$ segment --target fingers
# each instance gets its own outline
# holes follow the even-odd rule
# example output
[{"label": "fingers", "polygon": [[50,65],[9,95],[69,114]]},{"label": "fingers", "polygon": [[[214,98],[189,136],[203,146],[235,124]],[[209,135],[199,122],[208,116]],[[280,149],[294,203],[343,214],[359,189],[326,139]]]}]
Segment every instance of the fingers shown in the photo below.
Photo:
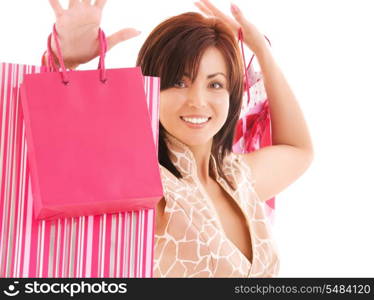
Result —
[{"label": "fingers", "polygon": [[203,3],[199,2],[194,2],[195,5],[204,13],[209,16],[214,16],[214,15]]},{"label": "fingers", "polygon": [[256,26],[252,23],[247,20],[242,12],[239,8],[239,7],[232,3],[231,6],[231,11],[234,17],[237,21],[244,29],[246,28],[250,28],[253,30],[258,30]]},{"label": "fingers", "polygon": [[95,5],[96,6],[102,9],[105,5],[106,1],[107,0],[96,0]]},{"label": "fingers", "polygon": [[223,13],[218,9],[208,0],[200,0],[215,16],[219,18],[223,21],[227,23],[232,29],[236,31],[239,27],[239,24],[233,19],[229,17]]},{"label": "fingers", "polygon": [[91,4],[91,0],[82,0],[82,3],[90,5]]},{"label": "fingers", "polygon": [[79,2],[79,0],[69,0],[69,6],[67,7],[71,8],[78,4]]},{"label": "fingers", "polygon": [[141,32],[133,28],[125,28],[127,29],[123,29],[113,34],[107,38],[108,46],[108,50],[109,50],[113,47],[119,43],[132,38],[138,36]]},{"label": "fingers", "polygon": [[236,20],[241,24],[245,24],[249,22],[245,19],[245,18],[238,6],[232,3],[231,4],[231,11]]},{"label": "fingers", "polygon": [[49,0],[49,2],[57,18],[59,16],[63,13],[63,8],[61,6],[59,2],[59,0]]}]

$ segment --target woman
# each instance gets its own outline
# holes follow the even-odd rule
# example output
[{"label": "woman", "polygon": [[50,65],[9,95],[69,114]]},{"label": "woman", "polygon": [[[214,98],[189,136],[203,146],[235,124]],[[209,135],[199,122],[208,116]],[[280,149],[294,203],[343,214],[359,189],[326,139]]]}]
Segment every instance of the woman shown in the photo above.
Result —
[{"label": "woman", "polygon": [[[296,100],[281,71],[275,62],[265,39],[253,24],[249,23],[235,5],[231,7],[234,20],[223,14],[207,0],[202,0],[195,5],[210,18],[194,13],[187,13],[167,19],[153,30],[140,50],[137,62],[145,75],[161,77],[159,163],[165,197],[157,204],[154,273],[154,277],[270,277],[278,275],[279,259],[264,212],[264,202],[277,194],[299,177],[310,165],[313,155],[313,147],[304,118]],[[235,154],[231,152],[235,126],[239,116],[243,91],[243,67],[236,37],[239,27],[243,30],[244,42],[256,55],[262,71],[272,119],[272,137],[273,145],[248,154]],[[86,0],[70,0],[68,10],[63,10],[57,0],[49,0],[56,14],[56,25],[66,66],[73,68],[98,56],[97,33],[105,1],[98,0],[93,4]],[[138,35],[136,30],[129,28],[120,31],[108,38],[109,49],[120,42]]]}]

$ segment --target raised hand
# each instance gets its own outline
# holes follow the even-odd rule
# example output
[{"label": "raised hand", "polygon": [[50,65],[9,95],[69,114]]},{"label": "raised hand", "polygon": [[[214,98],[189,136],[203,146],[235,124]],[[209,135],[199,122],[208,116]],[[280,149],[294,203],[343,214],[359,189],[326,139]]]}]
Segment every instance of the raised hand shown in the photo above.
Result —
[{"label": "raised hand", "polygon": [[[63,9],[58,0],[48,0],[56,16],[56,28],[64,60],[66,67],[71,68],[89,61],[93,59],[99,55],[99,49],[98,30],[100,26],[103,9],[107,0],[96,0],[93,5],[90,0],[69,0],[69,5],[68,9]],[[125,28],[107,37],[108,46],[108,50],[121,42],[137,36],[140,32],[133,28]],[[52,51],[57,54],[56,46],[52,38]]]},{"label": "raised hand", "polygon": [[241,27],[243,32],[243,40],[246,45],[255,53],[257,53],[263,49],[263,47],[267,47],[267,43],[265,38],[261,32],[251,23],[246,19],[241,11],[235,4],[231,4],[231,13],[233,14],[234,18],[228,16],[222,12],[217,8],[208,0],[202,0],[194,3],[202,12],[208,16],[218,18],[228,25],[233,31],[235,36],[237,37],[239,28]]}]

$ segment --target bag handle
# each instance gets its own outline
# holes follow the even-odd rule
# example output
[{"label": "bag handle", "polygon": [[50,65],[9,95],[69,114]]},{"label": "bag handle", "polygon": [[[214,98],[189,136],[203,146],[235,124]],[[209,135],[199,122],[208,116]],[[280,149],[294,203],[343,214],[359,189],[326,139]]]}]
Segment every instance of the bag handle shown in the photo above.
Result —
[{"label": "bag handle", "polygon": [[[243,40],[244,40],[242,28],[240,27],[238,31],[238,38],[241,45],[241,50],[243,61],[244,70],[244,74],[245,80],[244,87],[247,93],[247,101],[244,107],[244,111],[246,111],[246,109],[250,102],[250,82],[248,73],[253,60],[255,56],[255,54],[253,54],[247,67],[246,66],[246,62],[244,50]],[[246,116],[244,116],[242,124],[242,128],[243,136],[245,136],[246,130],[247,129],[246,124]],[[270,46],[271,46],[270,40],[264,35]]]},{"label": "bag handle", "polygon": [[[251,87],[250,84],[249,78],[248,71],[249,70],[253,60],[255,56],[255,54],[253,54],[247,67],[245,67],[246,66],[246,63],[244,49],[243,40],[244,40],[243,36],[243,32],[241,26],[238,31],[238,37],[239,41],[241,44],[241,48],[242,52],[243,62],[245,69],[245,84],[244,88],[246,89],[248,98],[248,102],[249,104],[250,97],[249,88]],[[264,36],[271,47],[271,43],[269,39],[268,39],[265,34]]]},{"label": "bag handle", "polygon": [[[49,35],[48,39],[48,43],[47,54],[49,64],[57,73],[59,70],[55,63],[55,62],[52,58],[51,39],[54,38],[57,50],[57,57],[60,64],[62,70],[61,75],[62,81],[65,85],[69,84],[69,80],[66,68],[62,56],[63,58],[58,38],[58,33],[57,35],[56,25],[54,24],[53,28],[53,32]],[[100,81],[105,84],[107,80],[106,76],[105,61],[105,57],[107,50],[107,41],[103,31],[100,27],[98,36],[100,44],[100,57],[98,67],[100,71]]]}]

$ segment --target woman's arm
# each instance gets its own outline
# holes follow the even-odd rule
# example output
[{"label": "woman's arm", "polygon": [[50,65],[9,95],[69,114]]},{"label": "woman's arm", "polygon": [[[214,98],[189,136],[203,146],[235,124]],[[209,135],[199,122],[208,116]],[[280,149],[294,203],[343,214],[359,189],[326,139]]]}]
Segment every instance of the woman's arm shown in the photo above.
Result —
[{"label": "woman's arm", "polygon": [[313,159],[314,151],[310,135],[302,112],[297,100],[290,87],[281,70],[277,64],[269,48],[264,48],[256,53],[257,58],[263,75],[265,88],[267,95],[271,117],[272,139],[272,145],[244,155],[245,159],[251,168],[254,181],[254,187],[261,200],[267,200],[273,197],[282,191],[302,175],[310,165]]},{"label": "woman's arm", "polygon": [[262,33],[251,23],[245,18],[243,14],[237,6],[232,5],[231,9],[234,19],[227,16],[220,11],[208,0],[201,0],[197,5],[203,12],[217,17],[228,24],[232,29],[236,36],[239,28],[242,28],[244,42],[255,54],[258,60],[263,76],[266,93],[268,98],[271,117],[272,133],[272,146],[265,147],[253,152],[243,155],[251,170],[255,189],[261,200],[267,200],[278,194],[302,175],[312,162],[314,153],[311,138],[304,117],[297,100],[283,74],[276,62]]},{"label": "woman's arm", "polygon": [[296,98],[287,81],[283,73],[276,62],[269,48],[266,46],[259,50],[255,53],[263,75],[266,93],[269,100],[269,106],[271,118],[272,130],[272,141],[273,145],[287,145],[302,150],[310,156],[313,154],[313,147],[310,135],[301,109]]}]

